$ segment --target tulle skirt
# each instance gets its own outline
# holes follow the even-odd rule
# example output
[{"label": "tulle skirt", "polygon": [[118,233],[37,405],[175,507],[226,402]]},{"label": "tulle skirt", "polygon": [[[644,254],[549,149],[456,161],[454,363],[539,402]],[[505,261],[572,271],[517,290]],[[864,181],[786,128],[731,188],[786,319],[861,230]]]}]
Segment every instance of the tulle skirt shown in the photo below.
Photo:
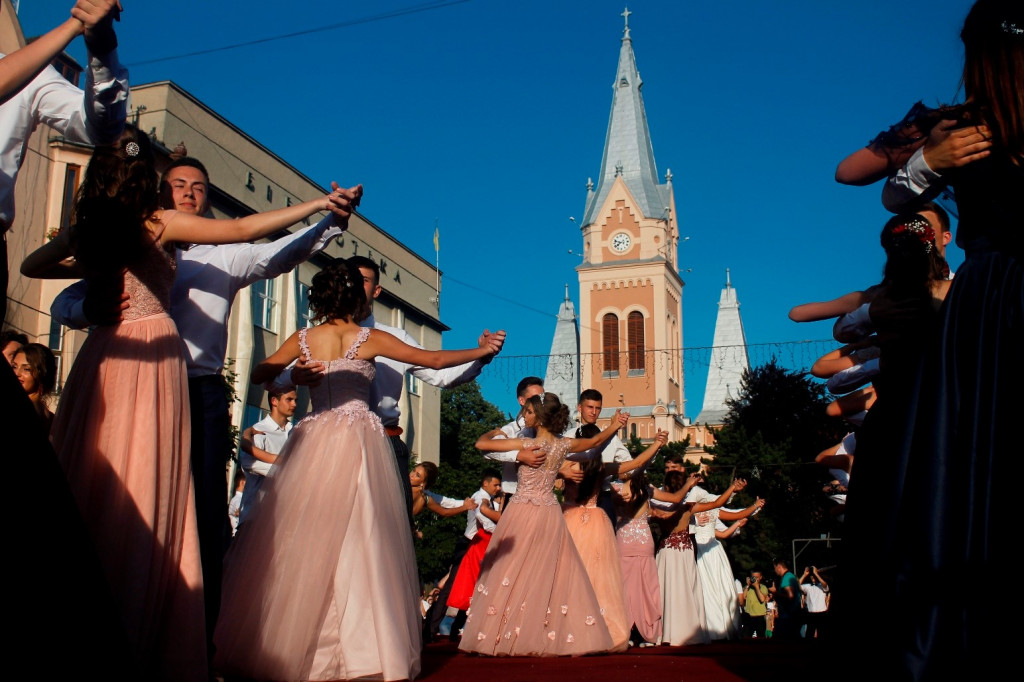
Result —
[{"label": "tulle skirt", "polygon": [[215,668],[224,674],[272,680],[327,680],[377,676],[389,681],[416,677],[420,668],[421,626],[418,579],[407,512],[394,453],[376,417],[367,411],[336,409],[309,416],[294,428],[278,463],[263,482],[261,498],[226,556],[222,606],[215,637]]},{"label": "tulle skirt", "polygon": [[619,542],[620,558],[623,580],[623,589],[627,620],[631,626],[635,625],[641,637],[648,642],[655,643],[662,637],[662,601],[657,568],[654,555],[653,538],[646,543],[625,543]]},{"label": "tulle skirt", "polygon": [[657,554],[656,561],[663,602],[663,627],[662,642],[674,646],[708,643],[708,639],[703,593],[693,547],[687,538],[683,546],[663,545]]},{"label": "tulle skirt", "polygon": [[531,502],[518,502],[513,498],[502,514],[487,551],[460,644],[460,650],[490,655],[537,656],[578,655],[608,651],[612,643],[595,595],[557,504],[538,505]]},{"label": "tulle skirt", "polygon": [[613,643],[612,652],[627,649],[630,631],[625,607],[622,576],[615,533],[607,514],[598,507],[570,506],[563,511],[566,525],[584,565],[600,606]]},{"label": "tulle skirt", "polygon": [[81,349],[63,392],[52,430],[53,443],[95,546],[136,659],[141,679],[194,680],[208,679],[202,579],[189,455],[190,429],[187,382],[182,343],[172,319],[162,313],[111,326],[96,327]]},{"label": "tulle skirt", "polygon": [[724,548],[716,538],[705,544],[697,544],[697,565],[704,598],[704,606],[708,635],[712,640],[727,639],[739,639],[740,625],[735,579]]}]

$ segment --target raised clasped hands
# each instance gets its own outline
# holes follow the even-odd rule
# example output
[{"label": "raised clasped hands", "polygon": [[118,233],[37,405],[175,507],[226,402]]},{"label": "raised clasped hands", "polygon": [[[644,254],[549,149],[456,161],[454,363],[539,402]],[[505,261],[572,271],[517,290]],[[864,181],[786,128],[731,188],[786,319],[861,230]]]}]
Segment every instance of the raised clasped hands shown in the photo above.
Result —
[{"label": "raised clasped hands", "polygon": [[363,186],[360,184],[350,188],[342,188],[335,182],[331,182],[332,192],[326,196],[324,209],[332,213],[334,217],[334,224],[343,230],[347,230],[349,219],[359,205],[363,194]]},{"label": "raised clasped hands", "polygon": [[71,16],[81,22],[86,33],[96,28],[99,23],[107,19],[114,20],[119,20],[119,15],[123,8],[119,0],[77,0],[71,11]]},{"label": "raised clasped hands", "polygon": [[492,333],[486,328],[478,339],[478,346],[482,348],[489,348],[491,357],[498,354],[502,349],[506,337],[506,333],[503,329]]},{"label": "raised clasped hands", "polygon": [[665,445],[667,443],[668,435],[668,431],[658,430],[654,439],[655,443],[660,447]]},{"label": "raised clasped hands", "polygon": [[613,415],[612,422],[617,423],[619,428],[625,427],[630,417],[630,413],[620,410],[616,410],[615,414]]},{"label": "raised clasped hands", "polygon": [[755,505],[757,509],[759,509],[763,508],[765,504],[765,500],[762,498],[757,497],[759,498],[756,499]]},{"label": "raised clasped hands", "polygon": [[745,479],[737,478],[732,481],[732,486],[735,492],[738,492],[742,490],[746,487],[747,483]]}]

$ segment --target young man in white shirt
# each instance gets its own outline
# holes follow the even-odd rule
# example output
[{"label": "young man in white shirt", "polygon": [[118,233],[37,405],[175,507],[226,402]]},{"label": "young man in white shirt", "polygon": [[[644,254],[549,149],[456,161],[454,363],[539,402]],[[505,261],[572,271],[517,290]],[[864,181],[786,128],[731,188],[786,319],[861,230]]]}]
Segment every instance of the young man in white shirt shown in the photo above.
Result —
[{"label": "young man in white shirt", "polygon": [[275,388],[267,392],[271,411],[266,417],[244,431],[240,449],[240,463],[248,481],[241,502],[239,526],[243,525],[258,502],[258,494],[265,478],[275,464],[291,432],[293,426],[290,420],[294,415],[297,404],[296,390]]},{"label": "young man in white shirt", "polygon": [[[501,513],[494,501],[495,496],[502,496],[502,479],[498,470],[488,469],[482,473],[481,487],[472,495],[472,499],[477,503],[477,507],[467,515],[467,524],[464,534],[458,538],[447,580],[438,596],[425,624],[424,638],[429,641],[436,636],[441,623],[447,611],[449,594],[468,550],[473,543],[488,542],[495,528]],[[466,619],[465,611],[460,610],[452,625],[451,636],[453,641],[458,641],[458,633]],[[483,550],[479,555],[482,561]]]},{"label": "young man in white shirt", "polygon": [[[577,410],[578,425],[570,425],[564,435],[568,437],[582,437],[578,430],[588,424],[596,424],[601,414],[603,406],[603,395],[595,389],[586,389],[580,395]],[[602,461],[606,463],[616,462],[620,463],[632,460],[632,456],[617,435],[611,438],[601,450]],[[602,487],[598,500],[598,505],[609,517],[614,528],[616,521],[615,512],[611,496],[610,477],[602,483]]]}]

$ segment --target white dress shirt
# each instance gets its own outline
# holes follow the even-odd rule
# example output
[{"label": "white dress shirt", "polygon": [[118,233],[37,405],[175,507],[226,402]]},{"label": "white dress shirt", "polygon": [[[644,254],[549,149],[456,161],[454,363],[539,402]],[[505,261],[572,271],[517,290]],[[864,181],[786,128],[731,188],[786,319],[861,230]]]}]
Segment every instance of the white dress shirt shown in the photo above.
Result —
[{"label": "white dress shirt", "polygon": [[90,54],[84,93],[59,74],[52,66],[48,66],[21,90],[0,106],[0,224],[11,225],[15,216],[14,193],[16,180],[30,136],[40,122],[53,128],[70,141],[91,144],[107,143],[116,139],[123,129],[128,97],[128,72],[118,61],[116,49],[101,57]]},{"label": "white dress shirt", "polygon": [[928,201],[938,197],[946,185],[940,173],[930,168],[923,155],[923,147],[915,151],[908,161],[891,177],[887,181],[883,187],[882,194],[882,202],[885,208],[891,212],[898,213],[909,204],[920,201]]},{"label": "white dress shirt", "polygon": [[[239,453],[240,463],[247,476],[246,483],[242,497],[239,525],[243,525],[251,515],[252,511],[262,498],[260,492],[264,477],[269,474],[274,465],[257,459],[252,455],[240,449]],[[277,455],[282,452],[293,425],[288,421],[283,428],[269,415],[253,425],[253,429],[262,433],[253,436],[253,445],[271,454]]]},{"label": "white dress shirt", "polygon": [[[483,457],[501,463],[502,475],[502,481],[501,486],[504,493],[514,495],[517,489],[517,462],[518,450],[508,452],[485,452]],[[534,437],[533,429],[526,429],[524,421],[520,415],[514,420],[501,427],[502,437],[508,439]]]},{"label": "white dress shirt", "polygon": [[492,533],[496,527],[496,523],[479,511],[484,501],[490,503],[491,497],[486,491],[481,488],[472,495],[478,506],[468,514],[467,523],[464,534],[467,539],[472,540],[477,534],[478,528],[483,528],[487,533]]},{"label": "white dress shirt", "polygon": [[428,490],[424,490],[424,494],[432,499],[437,504],[444,508],[456,508],[460,507],[464,504],[464,500],[446,497]]},{"label": "white dress shirt", "polygon": [[[239,290],[257,281],[276,277],[292,269],[323,249],[342,232],[329,215],[313,226],[309,226],[270,243],[210,245],[195,245],[188,249],[177,251],[177,270],[171,293],[171,315],[185,344],[188,376],[192,378],[217,374],[223,366],[227,347],[227,324],[234,298]],[[64,290],[51,305],[51,316],[62,324],[74,328],[83,328],[89,325],[82,311],[86,290],[86,282],[80,282]]]},{"label": "white dress shirt", "polygon": [[[457,366],[438,370],[409,364],[380,356],[375,359],[376,371],[371,388],[370,406],[380,418],[385,427],[398,426],[400,415],[399,406],[406,372],[411,373],[423,382],[439,388],[449,388],[469,382],[478,376],[487,362],[478,360]],[[418,348],[423,348],[411,335],[401,329],[378,323],[372,314],[361,322],[359,326],[372,328],[391,334],[406,344]]]},{"label": "white dress shirt", "polygon": [[[276,455],[282,451],[293,426],[291,422],[287,422],[282,428],[272,417],[268,416],[251,427],[260,433],[254,434],[252,441],[254,446],[271,454]],[[247,476],[251,474],[262,477],[268,474],[273,464],[260,460],[244,450],[240,450],[239,455],[241,465]],[[247,482],[246,489],[250,487],[251,483]]]}]

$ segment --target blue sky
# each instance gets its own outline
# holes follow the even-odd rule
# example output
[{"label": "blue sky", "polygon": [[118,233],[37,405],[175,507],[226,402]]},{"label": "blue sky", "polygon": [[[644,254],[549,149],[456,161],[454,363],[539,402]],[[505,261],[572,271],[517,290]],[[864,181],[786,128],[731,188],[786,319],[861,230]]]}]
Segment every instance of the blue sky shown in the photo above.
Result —
[{"label": "blue sky", "polygon": [[[506,350],[481,377],[486,398],[510,410],[515,382],[524,373],[544,373],[539,356],[547,355],[565,282],[578,304],[576,277],[581,234],[568,216],[582,217],[587,177],[598,176],[622,29],[623,1],[537,2],[384,0],[361,4],[307,0],[286,5],[263,0],[169,4],[124,0],[119,52],[135,83],[172,80],[319,183],[365,184],[364,215],[432,263],[435,218],[441,231],[442,318],[452,329],[443,340],[447,349],[472,344],[482,327],[508,329]],[[972,2],[965,0],[737,2],[629,2],[631,30],[659,173],[673,172],[682,245],[684,348],[710,347],[719,294],[730,267],[754,365],[776,352],[787,366],[808,366],[821,346],[763,345],[829,337],[829,324],[795,325],[785,316],[793,304],[836,296],[877,281],[884,260],[876,238],[887,215],[878,200],[880,187],[844,188],[832,180],[837,161],[901,118],[913,102],[948,103],[957,96],[962,54],[957,32]],[[22,1],[20,17],[27,36],[41,33],[65,17],[71,0]],[[703,398],[706,350],[686,352],[686,415],[695,418]],[[293,33],[301,36],[177,59],[168,57]],[[69,51],[82,61],[85,51],[79,40]],[[953,267],[963,259],[950,248]]]}]

